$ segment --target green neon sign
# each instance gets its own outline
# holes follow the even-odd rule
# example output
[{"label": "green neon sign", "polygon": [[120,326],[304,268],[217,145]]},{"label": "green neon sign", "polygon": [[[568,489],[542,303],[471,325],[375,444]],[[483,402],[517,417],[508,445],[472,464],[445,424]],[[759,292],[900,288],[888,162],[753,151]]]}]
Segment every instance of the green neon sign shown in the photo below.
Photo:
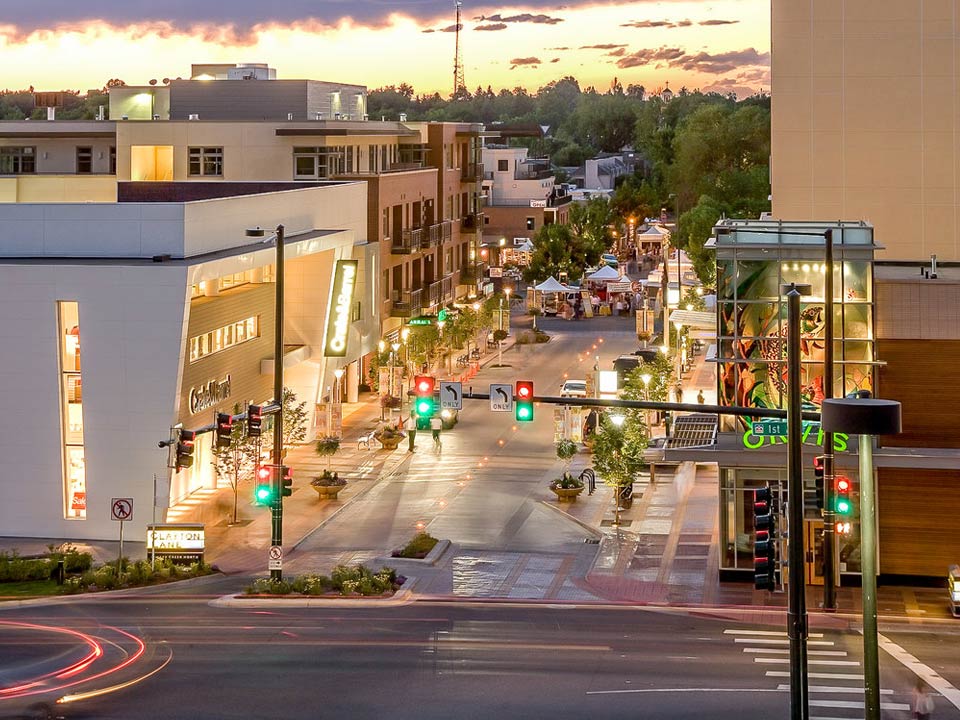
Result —
[{"label": "green neon sign", "polygon": [[433,324],[433,318],[426,316],[421,316],[412,318],[408,321],[408,325],[417,326],[427,326]]},{"label": "green neon sign", "polygon": [[[752,425],[742,434],[742,442],[745,448],[753,450],[758,449],[766,445],[787,444],[787,437],[780,435],[755,435]],[[806,444],[822,446],[824,433],[819,422],[808,421],[803,423],[801,441]],[[849,435],[842,433],[834,433],[834,452],[847,452]]]},{"label": "green neon sign", "polygon": [[445,322],[448,316],[448,312],[445,308],[441,308],[438,312],[437,319],[441,322]]}]

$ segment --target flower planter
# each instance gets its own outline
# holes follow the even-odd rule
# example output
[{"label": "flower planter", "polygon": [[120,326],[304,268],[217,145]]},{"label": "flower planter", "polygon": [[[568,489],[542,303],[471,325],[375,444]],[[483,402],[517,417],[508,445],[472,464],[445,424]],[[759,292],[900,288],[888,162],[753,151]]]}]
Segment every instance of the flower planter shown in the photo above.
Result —
[{"label": "flower planter", "polygon": [[400,437],[383,437],[377,439],[380,443],[383,449],[388,450],[396,450],[404,438]]},{"label": "flower planter", "polygon": [[560,488],[551,486],[550,489],[557,497],[559,502],[575,502],[578,495],[582,493],[584,489],[583,487],[569,488]]},{"label": "flower planter", "polygon": [[317,493],[319,499],[337,499],[338,494],[345,486],[312,486]]}]

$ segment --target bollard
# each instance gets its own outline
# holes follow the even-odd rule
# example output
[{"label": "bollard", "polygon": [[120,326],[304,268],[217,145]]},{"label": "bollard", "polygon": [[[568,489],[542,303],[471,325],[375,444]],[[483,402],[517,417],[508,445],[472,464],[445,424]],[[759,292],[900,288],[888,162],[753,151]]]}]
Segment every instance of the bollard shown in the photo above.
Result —
[{"label": "bollard", "polygon": [[65,559],[58,559],[55,574],[57,585],[63,585],[65,581]]}]

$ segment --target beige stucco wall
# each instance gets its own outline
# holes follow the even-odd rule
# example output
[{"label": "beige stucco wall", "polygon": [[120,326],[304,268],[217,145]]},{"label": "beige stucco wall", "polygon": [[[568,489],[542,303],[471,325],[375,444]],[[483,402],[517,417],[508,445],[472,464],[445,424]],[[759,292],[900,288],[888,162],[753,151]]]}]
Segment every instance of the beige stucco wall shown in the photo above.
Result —
[{"label": "beige stucco wall", "polygon": [[957,61],[960,57],[955,0],[924,0],[921,4],[899,0],[772,0],[772,208],[774,217],[795,220],[858,218],[874,223],[877,243],[887,248],[876,256],[882,260],[925,259],[935,253],[942,262],[960,260],[960,200],[957,169],[960,165],[957,94]]},{"label": "beige stucco wall", "polygon": [[114,176],[55,175],[43,176],[21,175],[0,178],[0,203],[40,203],[51,202],[55,203],[76,202],[117,202],[117,185]]}]

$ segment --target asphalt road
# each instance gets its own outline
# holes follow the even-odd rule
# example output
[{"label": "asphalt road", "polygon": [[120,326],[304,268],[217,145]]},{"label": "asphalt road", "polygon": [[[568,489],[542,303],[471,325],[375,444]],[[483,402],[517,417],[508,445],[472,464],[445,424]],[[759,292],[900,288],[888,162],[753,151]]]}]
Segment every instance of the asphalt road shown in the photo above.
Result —
[{"label": "asphalt road", "polygon": [[[111,692],[57,706],[58,713],[70,718],[352,718],[480,719],[493,718],[703,718],[730,719],[787,717],[789,700],[782,618],[764,617],[775,625],[677,611],[621,607],[422,603],[388,608],[290,608],[280,601],[266,609],[211,608],[206,598],[159,595],[142,599],[110,600],[6,611],[0,617],[0,685],[7,689],[19,683],[38,694],[0,700],[0,717],[12,717],[29,703],[113,687]],[[840,629],[811,635],[812,717],[862,718],[862,697],[853,678],[860,670],[859,634]],[[913,677],[902,665],[883,655],[884,718],[905,718]],[[69,665],[85,647],[83,639],[52,634],[50,628],[65,628],[102,641],[105,654],[75,676],[47,678],[31,687],[30,679]],[[82,680],[134,657],[135,639],[144,641],[144,650],[131,664],[87,682]],[[938,696],[936,718],[960,718],[960,713]],[[921,658],[935,636],[911,636]],[[956,648],[957,629],[942,629]]]}]

